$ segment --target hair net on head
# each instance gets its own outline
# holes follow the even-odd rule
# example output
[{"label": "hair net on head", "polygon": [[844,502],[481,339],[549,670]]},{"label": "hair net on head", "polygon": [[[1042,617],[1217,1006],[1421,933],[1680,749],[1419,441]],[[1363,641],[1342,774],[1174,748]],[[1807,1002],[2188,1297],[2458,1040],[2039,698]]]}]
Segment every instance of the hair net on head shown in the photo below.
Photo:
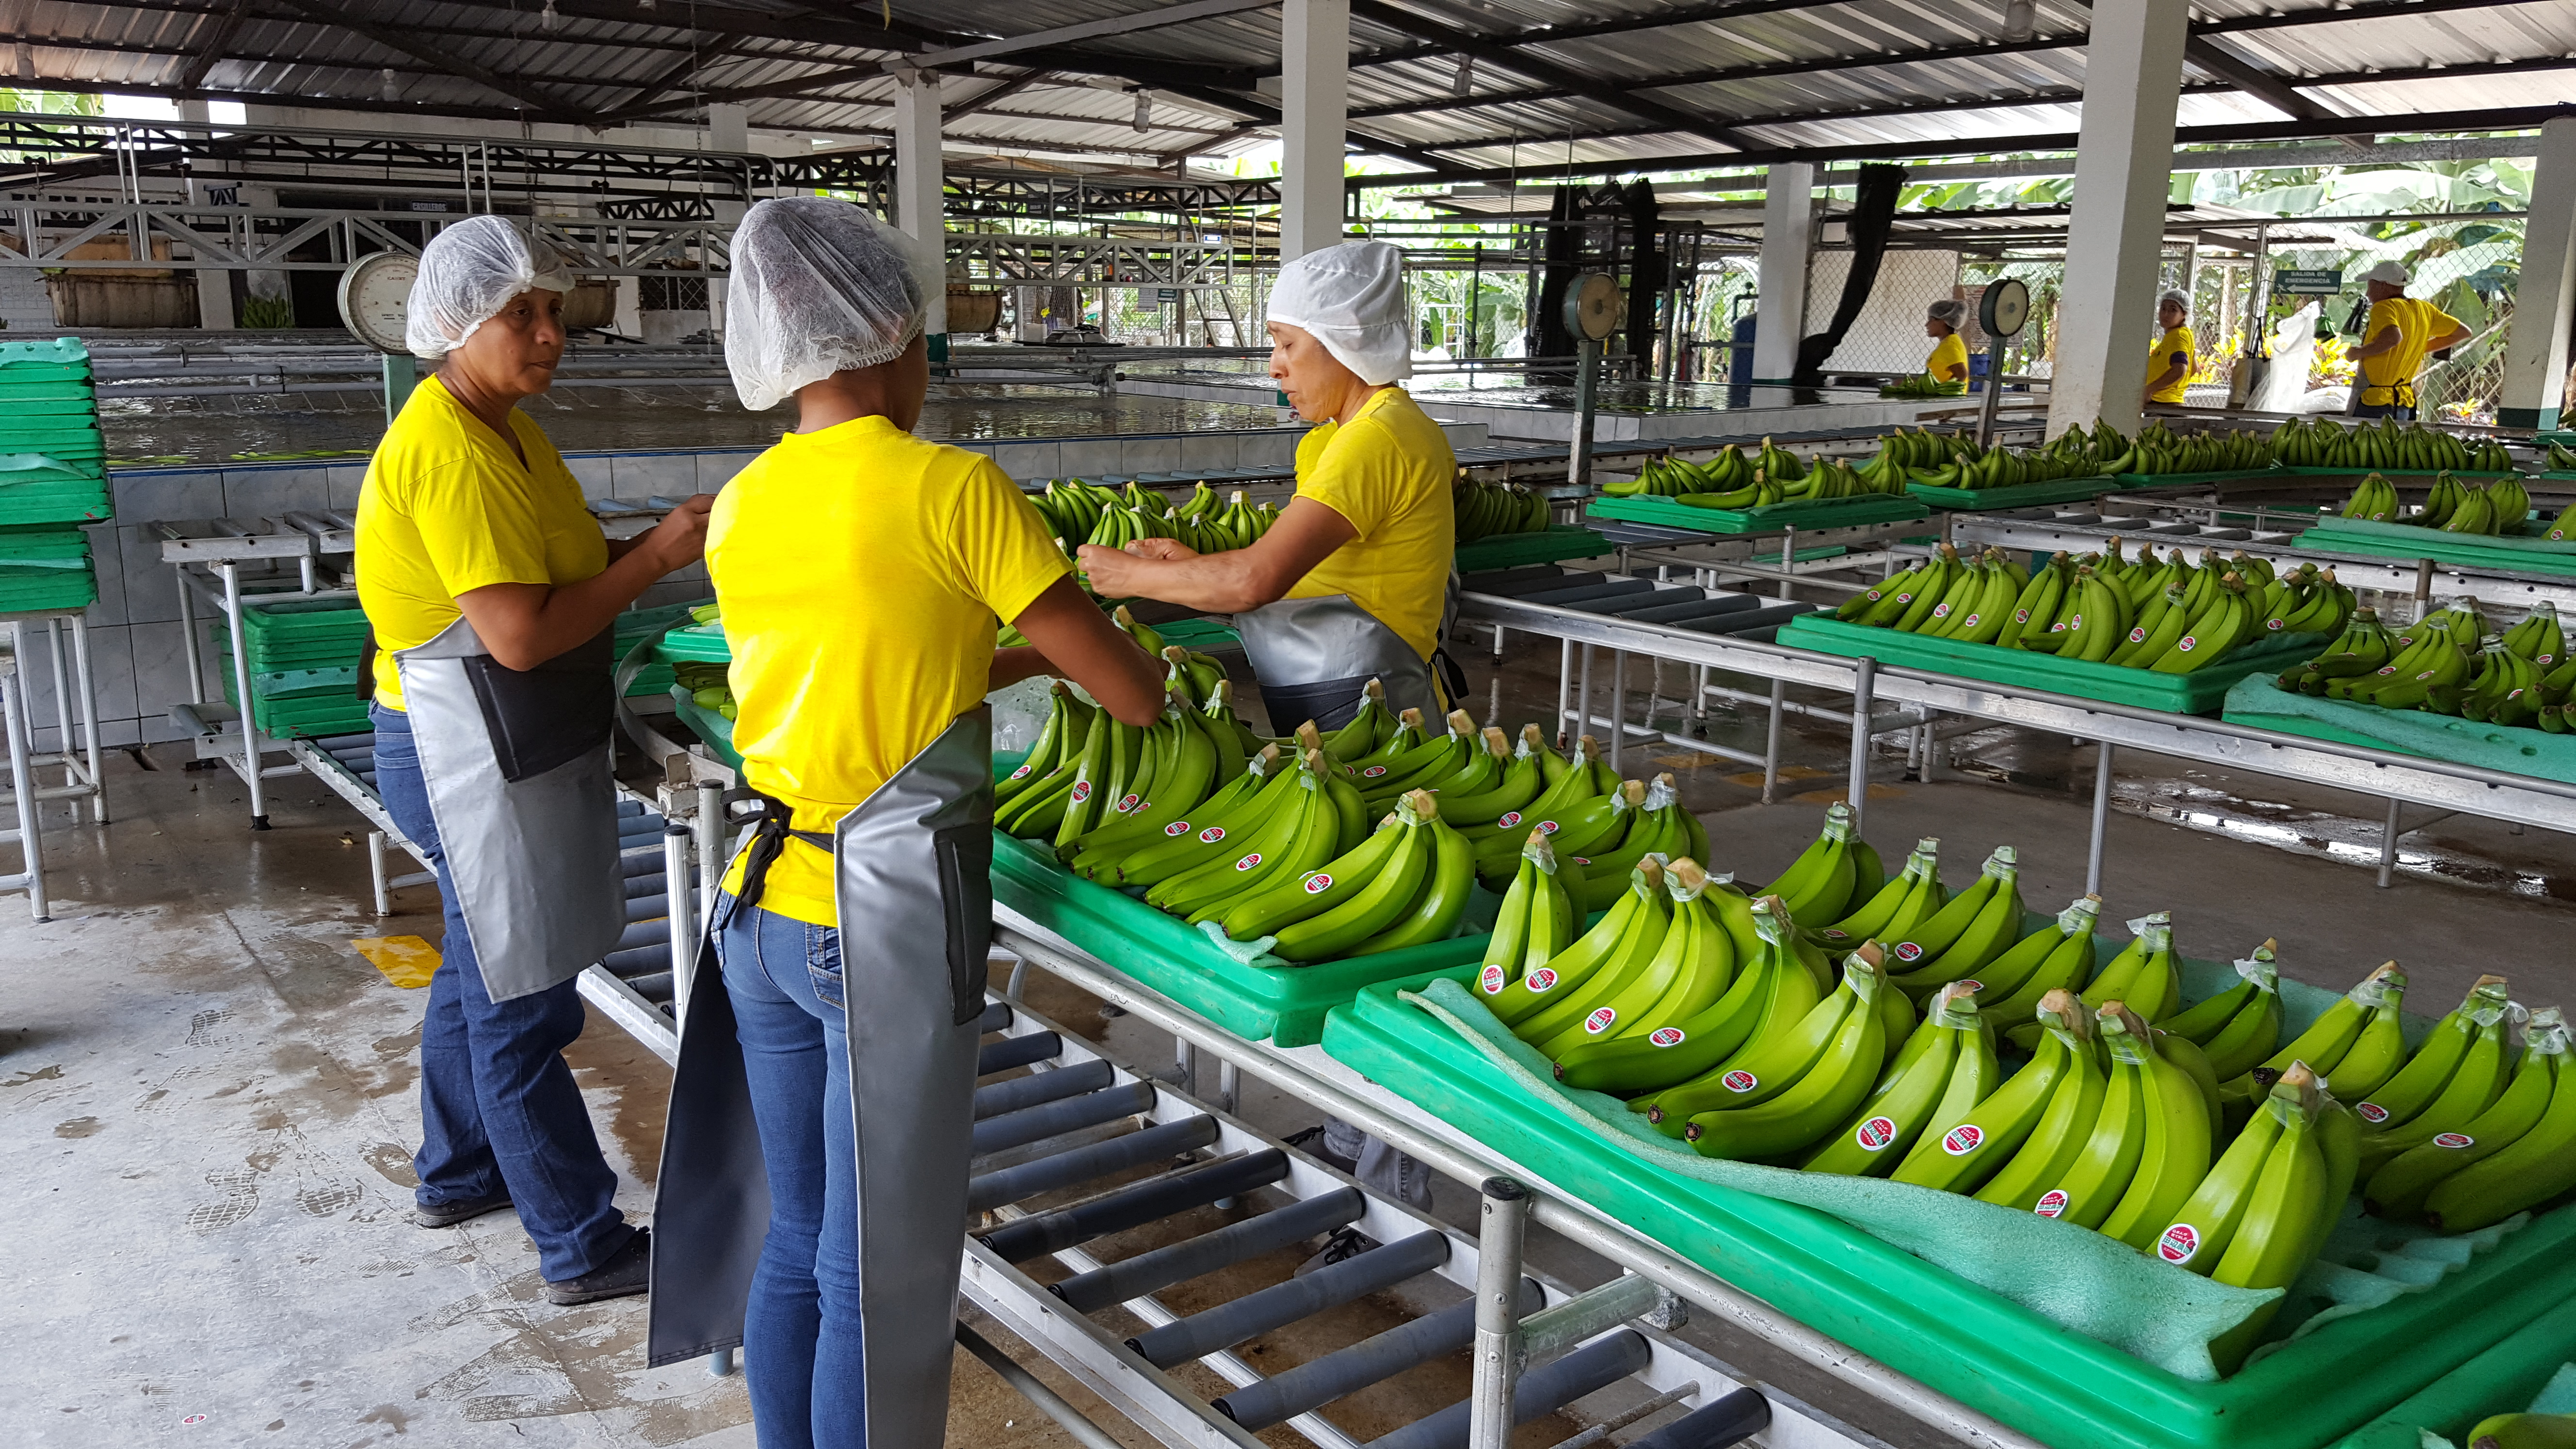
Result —
[{"label": "hair net on head", "polygon": [[2159,306],[2170,304],[2188,313],[2190,306],[2190,299],[2186,293],[2177,289],[2167,289],[2159,294]]},{"label": "hair net on head", "polygon": [[2374,265],[2363,274],[2363,281],[2383,283],[2402,287],[2411,284],[2411,274],[2403,265],[2393,260],[2385,260]]},{"label": "hair net on head", "polygon": [[853,203],[815,195],[764,200],[749,208],[734,233],[724,339],[726,357],[741,403],[753,412],[769,409],[802,387],[838,372],[878,365],[901,355],[925,325],[926,290],[916,265],[913,240]]},{"label": "hair net on head", "polygon": [[1267,303],[1267,320],[1297,327],[1315,336],[1335,359],[1370,385],[1386,384],[1411,376],[1412,324],[1405,304],[1401,248],[1381,241],[1352,241],[1301,256],[1283,266]]},{"label": "hair net on head", "polygon": [[1942,322],[1955,328],[1959,326],[1965,315],[1965,303],[1956,299],[1946,299],[1931,303],[1927,308],[1927,319]]},{"label": "hair net on head", "polygon": [[438,359],[459,346],[484,322],[497,315],[512,298],[528,290],[572,291],[575,280],[549,248],[541,263],[518,228],[501,217],[486,215],[471,217],[439,232],[422,250],[417,275],[407,299],[405,339],[410,352],[423,359]]}]

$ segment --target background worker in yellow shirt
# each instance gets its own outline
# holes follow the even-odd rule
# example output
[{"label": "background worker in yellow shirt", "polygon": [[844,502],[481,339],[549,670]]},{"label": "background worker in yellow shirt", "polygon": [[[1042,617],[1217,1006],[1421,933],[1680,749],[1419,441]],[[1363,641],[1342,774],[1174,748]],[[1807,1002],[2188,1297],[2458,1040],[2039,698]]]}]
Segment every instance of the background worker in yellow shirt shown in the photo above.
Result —
[{"label": "background worker in yellow shirt", "polygon": [[1925,368],[1926,374],[1935,382],[1964,384],[1969,376],[1969,353],[1958,329],[1965,318],[1965,303],[1957,299],[1943,299],[1932,303],[1927,307],[1926,335],[1936,339]]},{"label": "background worker in yellow shirt", "polygon": [[537,1249],[549,1300],[567,1306],[645,1291],[648,1239],[612,1203],[616,1184],[563,1053],[586,1022],[574,977],[613,945],[625,922],[609,769],[614,618],[659,578],[698,559],[711,497],[688,499],[644,537],[609,543],[562,459],[519,402],[548,390],[566,341],[560,312],[573,278],[502,217],[476,216],[444,229],[426,245],[407,305],[407,346],[439,369],[415,389],[372,455],[356,516],[358,594],[370,628],[359,687],[370,695],[378,789],[390,816],[435,867],[447,924],[420,1036],[422,1129],[415,1220],[436,1228],[512,1207]]},{"label": "background worker in yellow shirt", "polygon": [[[712,513],[706,545],[739,708],[733,738],[765,812],[725,879],[686,1014],[661,1163],[649,1356],[658,1365],[741,1344],[760,1446],[935,1449],[944,1439],[991,901],[990,689],[1049,671],[1072,677],[1119,720],[1144,726],[1161,714],[1163,670],[1081,593],[1047,524],[989,458],[914,438],[929,379],[923,323],[928,290],[906,238],[846,201],[801,195],[756,203],[734,231],[725,349],[738,392],[753,412],[794,396],[798,426],[730,481]],[[996,650],[1002,620],[1032,643]]]},{"label": "background worker in yellow shirt", "polygon": [[[1401,249],[1387,243],[1356,241],[1308,254],[1284,266],[1267,306],[1274,347],[1269,370],[1300,417],[1318,422],[1297,448],[1297,493],[1268,532],[1250,548],[1201,556],[1174,539],[1142,539],[1123,552],[1086,544],[1080,551],[1083,567],[1103,597],[1143,597],[1234,616],[1273,731],[1283,734],[1309,718],[1327,730],[1349,720],[1370,678],[1383,682],[1391,709],[1416,708],[1435,720],[1464,685],[1439,645],[1453,605],[1455,459],[1444,433],[1395,382],[1409,375],[1412,325],[1404,302]],[[1445,678],[1434,683],[1435,656]]]},{"label": "background worker in yellow shirt", "polygon": [[2196,339],[2187,325],[2189,298],[2180,290],[2167,290],[2160,295],[2158,313],[2160,336],[2151,349],[2143,403],[2179,405],[2185,402],[2187,382],[2194,366]]},{"label": "background worker in yellow shirt", "polygon": [[[1171,539],[1140,539],[1124,552],[1087,544],[1078,552],[1094,588],[1104,596],[1150,598],[1233,615],[1274,733],[1285,733],[1307,718],[1328,729],[1349,721],[1370,678],[1382,681],[1391,707],[1437,719],[1465,684],[1439,645],[1454,608],[1455,517],[1451,491],[1457,465],[1445,435],[1395,381],[1410,375],[1411,322],[1403,295],[1402,250],[1387,243],[1354,241],[1308,254],[1284,266],[1266,309],[1274,348],[1269,369],[1300,417],[1319,421],[1297,449],[1297,493],[1271,529],[1250,548],[1201,556]],[[1369,1185],[1420,1207],[1430,1204],[1429,1169],[1346,1123],[1328,1118],[1319,1155]],[[1373,1244],[1344,1229],[1309,1266],[1322,1266]]]},{"label": "background worker in yellow shirt", "polygon": [[2353,353],[2358,369],[2352,415],[2367,418],[2391,417],[2411,422],[2416,416],[2417,398],[2413,383],[2427,355],[2467,342],[2471,334],[2465,326],[2430,303],[2406,297],[2404,290],[2412,275],[2396,261],[2382,261],[2363,274],[2371,306],[2362,330],[2365,340]]}]

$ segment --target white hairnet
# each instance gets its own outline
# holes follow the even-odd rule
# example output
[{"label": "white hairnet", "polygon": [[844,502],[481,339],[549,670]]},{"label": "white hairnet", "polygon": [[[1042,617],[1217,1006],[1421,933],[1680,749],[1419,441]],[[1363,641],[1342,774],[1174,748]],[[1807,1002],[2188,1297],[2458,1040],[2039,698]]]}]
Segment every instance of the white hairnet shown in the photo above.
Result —
[{"label": "white hairnet", "polygon": [[1411,376],[1412,324],[1404,299],[1401,249],[1390,243],[1355,240],[1305,255],[1283,266],[1268,300],[1267,319],[1300,328],[1315,336],[1332,356],[1369,385],[1386,384]]},{"label": "white hairnet", "polygon": [[2184,292],[2177,289],[2167,289],[2159,294],[2159,305],[2170,304],[2188,313],[2190,306],[2190,297]]},{"label": "white hairnet", "polygon": [[1927,308],[1927,320],[1936,320],[1957,328],[1965,317],[1965,303],[1957,299],[1946,299],[1930,303]]},{"label": "white hairnet", "polygon": [[528,290],[572,291],[575,280],[549,248],[542,263],[532,253],[526,238],[513,223],[498,216],[479,215],[443,229],[424,247],[406,306],[406,344],[410,352],[423,359],[438,359],[459,346],[484,322],[497,315],[512,298]]},{"label": "white hairnet", "polygon": [[900,356],[924,327],[927,297],[910,238],[853,203],[815,195],[764,200],[750,207],[735,231],[726,301],[725,353],[738,394],[745,408],[760,412],[834,372],[875,366]]},{"label": "white hairnet", "polygon": [[2411,274],[2403,265],[2393,260],[2382,260],[2363,273],[2364,282],[2378,282],[2402,287],[2411,284]]}]

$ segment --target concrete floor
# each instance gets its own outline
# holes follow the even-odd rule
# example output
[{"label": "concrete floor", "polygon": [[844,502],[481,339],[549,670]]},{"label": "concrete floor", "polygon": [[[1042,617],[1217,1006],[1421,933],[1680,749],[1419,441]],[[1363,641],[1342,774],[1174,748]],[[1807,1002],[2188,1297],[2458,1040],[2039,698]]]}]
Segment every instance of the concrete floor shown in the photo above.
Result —
[{"label": "concrete floor", "polygon": [[[409,1223],[418,999],[386,982],[348,944],[358,936],[438,933],[433,893],[404,891],[391,921],[365,914],[365,853],[354,815],[312,783],[277,781],[270,832],[253,835],[232,776],[182,771],[182,748],[112,762],[113,825],[71,825],[52,807],[45,841],[56,919],[31,926],[17,897],[0,897],[0,1212],[13,1229],[6,1281],[22,1322],[10,1441],[50,1447],[176,1441],[353,1447],[387,1443],[751,1445],[741,1380],[643,1367],[641,1299],[567,1311],[544,1306],[526,1237],[504,1215],[436,1233]],[[2532,1006],[2566,994],[2563,893],[2576,878],[2576,843],[2453,821],[2408,842],[2416,871],[2385,892],[2333,847],[2375,839],[2377,806],[2124,757],[2110,839],[2106,915],[2172,908],[2187,953],[2231,956],[2273,935],[2293,976],[2339,987],[2392,955],[2415,971],[2420,1009],[2443,1011],[2478,970],[2505,969]],[[1979,774],[1872,786],[1867,833],[1892,864],[1917,834],[1941,835],[1954,884],[1996,843],[2017,845],[2030,904],[2050,910],[2082,887],[2091,755],[2052,741],[1979,739]],[[1841,782],[1844,740],[1831,729],[1791,732],[1782,804],[1758,805],[1758,774],[1677,748],[1629,760],[1629,773],[1670,768],[1710,826],[1720,864],[1763,879],[1802,849]],[[597,1021],[571,1055],[633,1214],[648,1211],[667,1074],[658,1062]],[[990,1372],[960,1355],[950,1443],[1007,1446],[1071,1442]],[[1941,1443],[1800,1366],[1693,1328],[1713,1352],[1903,1447]],[[1462,1396],[1464,1368],[1438,1363],[1332,1411],[1363,1438]],[[1034,1008],[1142,1063],[1169,1060],[1164,1039],[1043,978],[1031,991]],[[1499,723],[1544,718],[1555,693],[1553,651],[1476,680]],[[1257,1343],[1255,1361],[1291,1362],[1384,1325],[1394,1307],[1356,1304],[1343,1320]],[[1256,1089],[1244,1115],[1281,1134],[1313,1123],[1313,1110]],[[1561,1243],[1538,1242],[1533,1261],[1578,1284],[1607,1270]],[[1233,1296],[1288,1272],[1286,1253],[1198,1289]],[[1758,748],[1759,721],[1719,713],[1710,733]],[[1473,1198],[1444,1183],[1434,1210],[1463,1223]],[[1530,1449],[1571,1432],[1560,1419],[1524,1431]],[[1041,1375],[1098,1411],[1061,1373]]]}]

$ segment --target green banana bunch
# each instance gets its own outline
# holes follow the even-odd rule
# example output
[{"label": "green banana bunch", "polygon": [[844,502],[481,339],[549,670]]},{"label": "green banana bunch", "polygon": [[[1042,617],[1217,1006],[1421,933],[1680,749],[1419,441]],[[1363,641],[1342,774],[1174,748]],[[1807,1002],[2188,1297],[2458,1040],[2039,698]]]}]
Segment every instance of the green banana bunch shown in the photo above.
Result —
[{"label": "green banana bunch", "polygon": [[2357,610],[2340,635],[2314,658],[2280,675],[2279,686],[2315,696],[2325,694],[2330,680],[2373,674],[2389,662],[2398,644],[2380,622],[2375,609],[2361,608]]},{"label": "green banana bunch", "polygon": [[1538,1044],[1556,1062],[1583,1047],[1665,1030],[1674,1022],[1693,1018],[1720,999],[1733,977],[1734,947],[1725,925],[1702,900],[1709,889],[1727,890],[1724,882],[1712,882],[1697,862],[1682,858],[1662,870],[1662,883],[1671,901],[1664,931],[1652,957],[1622,979],[1605,979],[1593,990],[1562,1005],[1568,1015],[1580,1009],[1579,1021]]},{"label": "green banana bunch", "polygon": [[[2167,1034],[2151,1038],[2151,1052],[2138,1069],[2144,1127],[2137,1162],[2124,1192],[2099,1225],[2101,1232],[2143,1252],[2150,1251],[2209,1171],[2218,1127],[2214,1080],[2205,1088],[2192,1064],[2198,1060],[2198,1048],[2182,1038]],[[2121,1050],[2115,1037],[2114,1055]]]},{"label": "green banana bunch", "polygon": [[[1479,878],[1490,888],[1499,889],[1500,881],[1516,872],[1524,832],[1532,827],[1554,838],[1578,809],[1590,802],[1603,801],[1619,788],[1617,778],[1600,757],[1600,745],[1592,736],[1579,737],[1561,773],[1533,800],[1497,815],[1490,823],[1460,827],[1475,846]],[[1524,744],[1529,742],[1529,730],[1524,730]]]},{"label": "green banana bunch", "polygon": [[1526,725],[1519,741],[1508,750],[1508,760],[1493,788],[1472,793],[1453,794],[1444,789],[1440,793],[1443,816],[1460,829],[1495,825],[1506,813],[1517,818],[1525,807],[1536,801],[1546,789],[1544,760],[1552,758],[1535,725]]},{"label": "green banana bunch", "polygon": [[2094,1062],[2089,1015],[2070,991],[2055,988],[2042,996],[2036,1010],[2046,1035],[2027,1064],[1980,1101],[1957,1105],[1945,1099],[1912,1149],[1890,1176],[1897,1181],[1959,1193],[1974,1193],[2019,1152],[2040,1125],[2061,1084],[2077,1070],[2078,1058],[2089,1070]]},{"label": "green banana bunch", "polygon": [[1867,1096],[1886,1057],[1885,1018],[1877,1004],[1883,981],[1878,952],[1867,943],[1843,962],[1843,978],[1834,995],[1808,1014],[1809,1021],[1842,1003],[1832,1034],[1811,1057],[1803,1054],[1808,1021],[1778,1040],[1792,1051],[1765,1059],[1761,1070],[1778,1070],[1781,1076],[1765,1088],[1752,1061],[1725,1077],[1756,1076],[1756,1085],[1736,1094],[1736,1102],[1693,1113],[1682,1136],[1703,1156],[1740,1160],[1778,1158],[1806,1149],[1833,1131]]},{"label": "green banana bunch", "polygon": [[[2018,889],[2017,855],[2011,846],[1996,847],[1982,867],[1980,881],[1897,940],[1891,955],[1901,964],[1887,979],[1910,999],[1919,1002],[1947,984],[1967,980],[2018,942],[2024,909]],[[1973,911],[1963,910],[1963,903],[1974,901]]]},{"label": "green banana bunch", "polygon": [[2529,613],[2501,636],[2504,646],[2520,657],[2547,669],[2564,659],[2566,652],[2564,632],[2554,604],[2545,599],[2534,603]]},{"label": "green banana bunch", "polygon": [[2393,483],[2376,471],[2364,476],[2340,511],[2342,517],[2383,522],[2396,520],[2400,515],[2402,507],[2399,495]]},{"label": "green banana bunch", "polygon": [[[2352,1167],[2329,1150],[2338,1124],[2349,1120],[2349,1113],[2325,1094],[2308,1072],[2294,1067],[2271,1090],[2265,1107],[2281,1117],[2281,1127],[2247,1193],[2233,1235],[2208,1275],[2216,1281],[2247,1288],[2284,1288],[2294,1282],[2322,1246],[2349,1191]],[[2282,1302],[2276,1298],[2212,1344],[2212,1357],[2223,1374],[2233,1372],[2260,1337]]]},{"label": "green banana bunch", "polygon": [[2240,978],[2239,983],[2170,1018],[2166,1028],[2203,1049],[2214,1074],[2222,1081],[2243,1076],[2276,1050],[2282,1021],[2274,940],[2267,939],[2250,957],[2232,963]]},{"label": "green banana bunch", "polygon": [[1339,813],[1327,790],[1324,773],[1327,764],[1319,750],[1309,750],[1282,774],[1275,794],[1267,788],[1249,802],[1239,825],[1203,827],[1196,838],[1205,841],[1212,831],[1223,844],[1214,856],[1153,883],[1144,896],[1148,904],[1191,920],[1214,919],[1229,902],[1260,890],[1275,879],[1295,878],[1333,858],[1341,831]]},{"label": "green banana bunch", "polygon": [[2402,1069],[2375,1091],[2364,1095],[2355,1110],[2366,1130],[2401,1128],[2414,1119],[2438,1098],[2460,1066],[2489,1016],[2502,1017],[2509,1001],[2506,978],[2487,973],[2476,979],[2460,1006],[2437,1021]]},{"label": "green banana bunch", "polygon": [[2402,982],[2403,972],[2393,960],[2378,967],[2319,1016],[2303,1033],[2258,1065],[2254,1082],[2239,1086],[2236,1095],[2253,1095],[2249,1088],[2260,1083],[2260,1073],[2270,1073],[2275,1079],[2296,1061],[2305,1063],[2312,1074],[2331,1074],[2360,1038],[2388,991],[2384,983],[2393,974]]},{"label": "green banana bunch", "polygon": [[1477,988],[1486,997],[1498,996],[1505,987],[1519,980],[1525,969],[1553,958],[1569,946],[1582,919],[1559,871],[1559,865],[1545,829],[1533,828],[1521,843],[1519,868],[1504,893],[1480,963]]},{"label": "green banana bunch", "polygon": [[[2363,1189],[2366,1209],[2376,1215],[2389,1218],[2413,1218],[2423,1209],[2430,1194],[2455,1175],[2512,1147],[2543,1123],[2569,1055],[2567,1031],[2557,1008],[2546,1008],[2531,1015],[2524,1053],[2504,1091],[2490,1107],[2456,1131],[2446,1131],[2378,1166]],[[2527,1190],[2529,1184],[2518,1171],[2472,1191],[2473,1198],[2502,1185],[2510,1190]]]},{"label": "green banana bunch", "polygon": [[[1485,1000],[1490,1011],[1525,1041],[1540,1040],[1559,1029],[1560,1006],[1586,993],[1605,969],[1614,972],[1652,957],[1667,927],[1670,907],[1662,882],[1662,861],[1649,857],[1640,861],[1625,878],[1622,897],[1565,948],[1536,965],[1526,965],[1521,975]],[[1579,1022],[1581,1013],[1570,1013]]]},{"label": "green banana bunch", "polygon": [[1549,525],[1550,510],[1546,496],[1523,486],[1469,481],[1462,469],[1458,485],[1453,491],[1456,542],[1463,543],[1498,535],[1543,532]]},{"label": "green banana bunch", "polygon": [[2003,1078],[1989,1034],[1983,1030],[1975,1004],[1976,983],[1963,981],[1942,986],[1894,1061],[1859,1108],[1799,1164],[1803,1170],[1869,1176],[1888,1176],[1904,1161],[1929,1124],[1970,1111],[1997,1089]]},{"label": "green banana bunch", "polygon": [[2093,930],[2102,904],[2098,895],[2087,894],[2075,900],[2057,916],[2053,928],[2037,931],[1977,971],[1984,1006],[1980,1010],[1990,1030],[2022,1023],[2040,1010],[2049,993],[2060,990],[2073,992],[2092,975],[2097,953]]},{"label": "green banana bunch", "polygon": [[1658,856],[1666,862],[1692,855],[1695,822],[1680,807],[1671,774],[1658,775],[1645,789],[1641,809],[1629,815],[1630,826],[1614,846],[1597,845],[1587,852],[1577,853],[1572,845],[1560,841],[1560,849],[1583,868],[1587,882],[1586,909],[1604,910],[1614,901],[1617,882],[1644,857]]},{"label": "green banana bunch", "polygon": [[[1661,1125],[1657,1109],[1664,1092],[1723,1075],[1738,1054],[1768,1036],[1786,1032],[1823,998],[1812,973],[1793,951],[1793,926],[1770,900],[1756,900],[1748,908],[1757,947],[1746,953],[1730,928],[1727,932],[1741,966],[1718,998],[1694,1014],[1673,1019],[1644,1032],[1575,1046],[1556,1061],[1556,1075],[1570,1086],[1633,1095],[1629,1107]],[[1712,917],[1732,908],[1736,899],[1731,887],[1713,884],[1693,902]],[[1687,1118],[1675,1115],[1668,1135],[1679,1135]]]},{"label": "green banana bunch", "polygon": [[2514,1058],[2508,1031],[2518,1008],[2508,1005],[2502,1008],[2482,1007],[2470,1014],[2480,1027],[2450,1079],[2424,1110],[2402,1125],[2365,1127],[2361,1142],[2361,1170],[2373,1174],[2385,1162],[2444,1134],[2461,1132],[2497,1102],[2509,1085]]},{"label": "green banana bunch", "polygon": [[[1794,920],[1834,921],[1847,914],[1858,888],[1859,860],[1854,851],[1855,836],[1850,805],[1837,800],[1828,806],[1824,826],[1816,840],[1773,881],[1754,892],[1757,897],[1779,897]],[[1868,885],[1874,891],[1878,885],[1874,878]]]},{"label": "green banana bunch", "polygon": [[1850,912],[1835,923],[1808,933],[1813,940],[1829,949],[1844,949],[1870,939],[1901,939],[1949,899],[1938,875],[1938,839],[1925,836],[1908,857],[1898,876],[1884,883],[1863,902],[1855,889]]},{"label": "green banana bunch", "polygon": [[[2488,1156],[2442,1178],[2424,1199],[2423,1219],[2440,1232],[2461,1233],[2487,1226],[2565,1193],[2576,1181],[2576,1077],[2565,1068],[2564,1029],[2552,1034],[2547,1054],[2553,1083],[2547,1107],[2535,1125]],[[2457,1135],[2474,1137],[2476,1127],[2487,1125],[2482,1117],[2461,1128]],[[2538,1039],[2530,1050],[2540,1051]]]},{"label": "green banana bunch", "polygon": [[[1327,958],[1310,947],[1320,939],[1343,948],[1373,934],[1411,905],[1428,876],[1431,838],[1412,796],[1402,798],[1384,822],[1357,846],[1320,867],[1236,901],[1218,920],[1227,937],[1239,941],[1275,937],[1270,950],[1284,959],[1303,962]],[[1350,924],[1364,919],[1370,926],[1341,939]]]}]

